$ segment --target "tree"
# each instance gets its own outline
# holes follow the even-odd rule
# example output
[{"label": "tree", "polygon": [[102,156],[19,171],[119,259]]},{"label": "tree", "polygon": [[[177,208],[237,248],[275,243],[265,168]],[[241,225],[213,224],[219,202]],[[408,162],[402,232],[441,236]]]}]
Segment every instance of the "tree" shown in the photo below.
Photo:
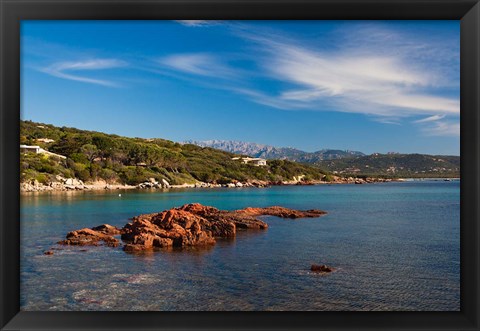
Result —
[{"label": "tree", "polygon": [[90,163],[98,156],[98,152],[99,152],[96,145],[88,144],[86,144],[81,147],[81,149],[82,153],[86,156]]},{"label": "tree", "polygon": [[67,156],[70,156],[71,154],[81,152],[81,147],[86,144],[89,144],[91,140],[90,139],[89,135],[84,135],[68,133],[64,133],[62,137],[58,141],[54,142],[50,147],[49,145],[49,150],[56,153]]},{"label": "tree", "polygon": [[154,166],[160,163],[163,159],[163,154],[161,150],[161,149],[154,145],[146,145],[143,151],[146,163],[150,166]]},{"label": "tree", "polygon": [[130,146],[128,153],[128,157],[134,165],[145,161],[145,155],[144,150],[141,145],[137,144],[134,144]]},{"label": "tree", "polygon": [[92,144],[96,146],[97,146],[100,155],[103,157],[107,158],[112,156],[114,151],[116,148],[116,144],[114,139],[105,135],[104,135],[97,134],[92,137]]}]

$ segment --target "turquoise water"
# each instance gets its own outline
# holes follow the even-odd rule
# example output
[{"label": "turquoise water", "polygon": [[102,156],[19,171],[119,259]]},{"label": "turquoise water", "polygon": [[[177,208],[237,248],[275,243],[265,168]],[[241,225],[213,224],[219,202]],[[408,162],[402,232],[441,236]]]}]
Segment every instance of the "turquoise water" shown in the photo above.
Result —
[{"label": "turquoise water", "polygon": [[[296,186],[265,188],[171,190],[167,192],[127,191],[24,194],[21,201],[21,310],[294,310],[401,310],[448,311],[460,309],[460,256],[459,252],[460,196],[459,182],[426,181],[362,185]],[[288,220],[271,217],[262,218],[269,224],[268,230],[240,232],[234,240],[221,240],[210,249],[192,249],[185,251],[158,252],[135,255],[125,253],[120,248],[96,247],[82,248],[72,247],[57,251],[51,256],[42,255],[71,230],[107,223],[121,227],[131,216],[163,210],[193,201],[223,209],[236,209],[252,206],[278,205],[298,209],[318,208],[328,211],[329,215],[315,219]],[[329,275],[318,275],[309,271],[311,263],[325,263],[338,269]]]}]

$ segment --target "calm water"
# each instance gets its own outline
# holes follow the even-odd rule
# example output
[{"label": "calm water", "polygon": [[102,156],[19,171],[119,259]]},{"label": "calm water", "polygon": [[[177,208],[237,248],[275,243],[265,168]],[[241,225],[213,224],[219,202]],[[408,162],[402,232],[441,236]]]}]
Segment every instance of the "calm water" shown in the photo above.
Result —
[{"label": "calm water", "polygon": [[[460,310],[459,209],[459,182],[425,182],[361,185],[301,186],[271,188],[183,190],[163,192],[116,191],[112,192],[82,192],[22,195],[21,244],[21,305],[23,310],[441,310]],[[223,209],[237,209],[249,206],[279,205],[297,209],[322,209],[330,212],[327,216],[316,219],[285,220],[273,217],[263,217],[270,226],[268,230],[243,232],[233,241],[220,241],[211,249],[151,253],[135,255],[125,253],[120,248],[94,247],[83,251],[74,247],[55,252],[54,256],[44,256],[43,252],[49,249],[70,230],[107,223],[123,227],[128,218],[138,214],[159,211],[191,202],[197,202]],[[335,272],[324,276],[309,272],[311,263],[324,263],[339,269]]]}]

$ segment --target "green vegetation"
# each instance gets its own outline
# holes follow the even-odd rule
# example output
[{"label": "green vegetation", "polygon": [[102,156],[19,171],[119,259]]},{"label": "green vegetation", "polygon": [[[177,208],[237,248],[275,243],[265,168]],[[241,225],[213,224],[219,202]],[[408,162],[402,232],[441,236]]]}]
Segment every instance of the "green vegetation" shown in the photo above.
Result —
[{"label": "green vegetation", "polygon": [[418,154],[377,154],[359,157],[338,159],[318,162],[316,164],[322,168],[342,175],[349,176],[364,177],[368,176],[373,177],[396,178],[443,178],[460,177],[460,156],[441,156]]},{"label": "green vegetation", "polygon": [[[284,160],[270,160],[267,166],[258,167],[231,159],[234,154],[210,148],[204,148],[189,144],[184,145],[163,139],[130,138],[95,132],[26,121],[21,121],[21,144],[37,145],[51,152],[66,156],[66,160],[43,154],[21,153],[21,181],[36,179],[44,184],[54,180],[57,175],[67,178],[78,178],[85,182],[102,179],[108,182],[135,185],[152,178],[158,180],[165,179],[171,184],[193,183],[197,181],[222,184],[238,181],[258,180],[273,181],[293,180],[293,176],[304,175],[308,178],[318,180],[324,176],[324,172],[315,167]],[[47,138],[55,141],[47,143],[38,140]]]}]

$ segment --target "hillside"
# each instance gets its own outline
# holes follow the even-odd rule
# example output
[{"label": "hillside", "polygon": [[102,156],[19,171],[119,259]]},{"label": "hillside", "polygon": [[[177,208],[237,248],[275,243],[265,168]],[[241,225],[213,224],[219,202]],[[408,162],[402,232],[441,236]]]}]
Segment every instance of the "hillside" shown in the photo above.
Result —
[{"label": "hillside", "polygon": [[418,154],[380,154],[376,153],[371,155],[353,158],[324,161],[315,163],[320,167],[339,174],[393,177],[428,177],[433,178],[438,177],[442,178],[449,177],[460,177],[460,156],[442,156]]},{"label": "hillside", "polygon": [[55,180],[57,175],[67,178],[77,178],[85,182],[89,182],[101,179],[111,183],[135,185],[145,181],[150,178],[154,178],[158,181],[165,179],[172,185],[200,182],[223,184],[235,182],[246,182],[254,180],[273,181],[283,181],[292,180],[294,176],[305,175],[305,179],[321,180],[325,174],[317,168],[285,160],[270,160],[266,166],[257,166],[245,164],[238,160],[232,160],[234,154],[211,148],[200,147],[192,144],[181,144],[162,139],[127,138],[121,136],[64,127],[56,127],[52,125],[21,120],[21,144],[40,147],[49,152],[66,156],[66,160],[48,154],[20,153],[21,161],[21,181],[36,180],[41,183],[48,183]]},{"label": "hillside", "polygon": [[366,155],[360,152],[326,149],[311,153],[288,147],[275,147],[267,145],[235,141],[217,140],[191,141],[185,142],[205,147],[209,147],[234,153],[269,159],[284,159],[316,166],[329,172],[340,174],[357,176],[392,177],[460,177],[460,158],[456,156],[440,156],[420,154],[378,154]]},{"label": "hillside", "polygon": [[275,147],[267,145],[252,143],[248,142],[221,140],[214,140],[200,141],[190,140],[183,143],[190,144],[194,144],[203,147],[209,147],[233,153],[268,159],[284,159],[292,161],[307,163],[314,163],[323,160],[327,160],[358,156],[363,156],[363,153],[355,151],[349,151],[325,149],[311,153],[289,147]]}]

